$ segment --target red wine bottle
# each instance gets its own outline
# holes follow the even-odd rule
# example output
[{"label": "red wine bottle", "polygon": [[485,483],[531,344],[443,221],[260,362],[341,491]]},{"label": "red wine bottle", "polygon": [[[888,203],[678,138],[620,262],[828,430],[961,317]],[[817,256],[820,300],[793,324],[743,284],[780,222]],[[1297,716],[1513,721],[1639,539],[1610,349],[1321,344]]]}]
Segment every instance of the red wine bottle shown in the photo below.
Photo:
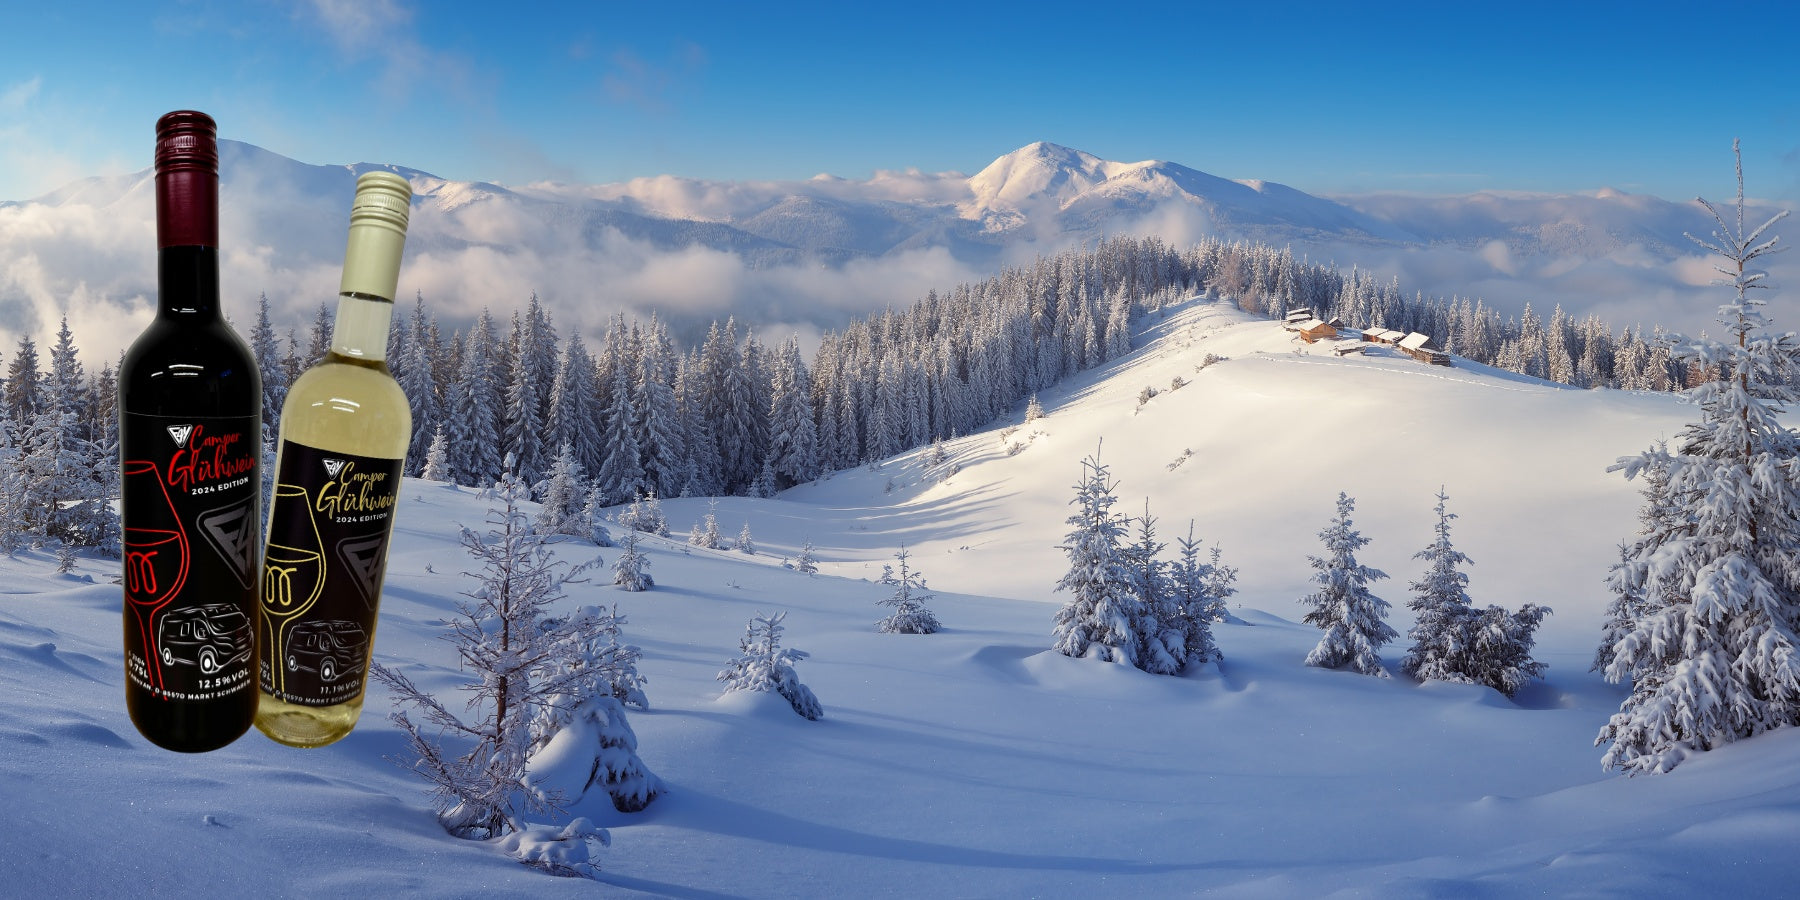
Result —
[{"label": "red wine bottle", "polygon": [[119,375],[121,430],[125,686],[128,712],[139,731],[157,746],[184,752],[203,752],[227,745],[247,731],[257,707],[255,668],[260,510],[261,382],[250,351],[221,315],[218,274],[218,155],[215,122],[202,112],[176,111],[163,116],[156,125],[155,166],[159,280],[157,317],[127,350]]}]

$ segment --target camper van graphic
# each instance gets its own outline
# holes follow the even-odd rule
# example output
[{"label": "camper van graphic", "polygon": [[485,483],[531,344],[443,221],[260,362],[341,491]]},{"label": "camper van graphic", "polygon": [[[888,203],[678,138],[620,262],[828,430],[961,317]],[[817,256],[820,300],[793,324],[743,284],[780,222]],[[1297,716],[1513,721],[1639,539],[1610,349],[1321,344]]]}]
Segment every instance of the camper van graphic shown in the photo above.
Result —
[{"label": "camper van graphic", "polygon": [[304,671],[316,673],[322,683],[330,683],[346,675],[360,676],[364,667],[368,636],[362,626],[355,622],[344,620],[307,621],[297,625],[288,632],[285,665],[289,672]]},{"label": "camper van graphic", "polygon": [[252,651],[252,634],[248,616],[241,610],[229,604],[210,604],[168,612],[160,621],[158,639],[162,661],[166,666],[197,665],[204,674],[214,674],[228,666],[249,659]]}]

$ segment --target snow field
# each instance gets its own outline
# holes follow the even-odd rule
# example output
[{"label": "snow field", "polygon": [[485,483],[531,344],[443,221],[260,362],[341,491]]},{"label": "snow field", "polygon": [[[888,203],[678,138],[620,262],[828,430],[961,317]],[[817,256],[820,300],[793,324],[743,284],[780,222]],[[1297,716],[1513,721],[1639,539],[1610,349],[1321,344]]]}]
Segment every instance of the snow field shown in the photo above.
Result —
[{"label": "snow field", "polygon": [[[1800,736],[1779,732],[1698,757],[1667,777],[1628,779],[1603,773],[1591,739],[1624,694],[1586,671],[1608,595],[1602,580],[1617,542],[1635,530],[1636,489],[1604,467],[1677,429],[1690,413],[1669,398],[1562,389],[1475,367],[1431,370],[1402,357],[1299,354],[1277,325],[1200,302],[1153,322],[1142,350],[1039,396],[1048,415],[1001,440],[997,429],[948,442],[949,464],[929,468],[925,449],[764,499],[724,498],[716,510],[723,535],[750,523],[758,554],[690,549],[683,540],[706,500],[665,500],[672,538],[643,540],[655,590],[618,592],[604,567],[570,591],[569,606],[619,602],[627,641],[641,646],[651,710],[630,712],[643,760],[670,788],[643,813],[618,814],[601,795],[570,809],[613,830],[600,884],[544,876],[435,825],[423,781],[388,761],[406,748],[377,683],[355,733],[322,751],[290,751],[254,735],[196,758],[164,753],[137,737],[122,708],[116,563],[89,559],[67,577],[42,553],[1,560],[0,786],[16,839],[0,845],[8,895],[281,896],[335,891],[400,896],[1183,896],[1210,890],[1225,896],[1720,896],[1780,894],[1800,869],[1790,849],[1800,829]],[[1301,665],[1319,632],[1298,622],[1317,539],[1340,489],[1356,497],[1355,526],[1373,541],[1358,558],[1392,576],[1373,585],[1402,635],[1439,484],[1447,487],[1475,603],[1552,605],[1536,654],[1552,668],[1513,703],[1485,688],[1367,677]],[[1186,519],[1240,571],[1230,624],[1214,626],[1225,663],[1203,674],[1169,678],[1048,652],[1071,488],[1096,445],[1118,481],[1119,510],[1137,515],[1147,494],[1165,541],[1186,532]],[[455,525],[483,528],[488,502],[469,489],[406,481],[375,651],[456,709],[457,661],[435,622],[470,584]],[[802,720],[776,695],[721,695],[717,680],[752,614],[786,610],[784,645],[812,654],[795,668],[826,708],[820,722]],[[927,636],[877,634],[889,588],[871,582],[904,541],[946,631]],[[822,571],[811,579],[780,566],[810,540]],[[570,563],[619,552],[566,541],[556,551]],[[1382,652],[1396,673],[1404,638]],[[1144,385],[1163,392],[1135,412]],[[1229,358],[1194,372],[1206,352]]]}]

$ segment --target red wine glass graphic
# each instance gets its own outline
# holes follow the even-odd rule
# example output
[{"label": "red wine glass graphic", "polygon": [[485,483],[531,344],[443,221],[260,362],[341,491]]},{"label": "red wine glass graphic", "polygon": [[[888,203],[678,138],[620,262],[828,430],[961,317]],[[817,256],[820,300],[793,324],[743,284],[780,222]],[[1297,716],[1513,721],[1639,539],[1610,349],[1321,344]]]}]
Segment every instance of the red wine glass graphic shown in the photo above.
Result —
[{"label": "red wine glass graphic", "polygon": [[156,520],[162,510],[167,510],[166,528],[129,527],[124,530],[124,595],[137,623],[146,676],[156,688],[163,688],[162,664],[158,657],[155,621],[158,614],[178,595],[186,580],[190,561],[188,539],[181,526],[156,465],[148,461],[129,461],[123,466],[124,491],[136,501],[160,502],[161,509],[149,516],[132,516],[135,521]]},{"label": "red wine glass graphic", "polygon": [[296,545],[270,543],[266,550],[261,586],[261,606],[266,640],[263,657],[269,670],[271,684],[277,692],[285,691],[286,661],[290,652],[286,645],[287,632],[297,618],[310,610],[322,592],[326,578],[323,548],[312,513],[310,498],[304,487],[278,483],[271,506],[271,519],[305,521],[307,528],[292,532]]}]

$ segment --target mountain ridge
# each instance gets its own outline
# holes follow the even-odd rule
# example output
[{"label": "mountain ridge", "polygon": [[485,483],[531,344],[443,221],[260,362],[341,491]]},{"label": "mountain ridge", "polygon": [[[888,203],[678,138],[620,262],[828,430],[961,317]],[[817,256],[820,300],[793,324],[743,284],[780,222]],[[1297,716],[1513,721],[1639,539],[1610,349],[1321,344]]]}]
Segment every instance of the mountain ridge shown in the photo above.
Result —
[{"label": "mountain ridge", "polygon": [[[1133,220],[1171,206],[1198,213],[1217,235],[1272,243],[1334,241],[1398,246],[1471,246],[1498,239],[1516,252],[1607,252],[1638,242],[1656,255],[1671,256],[1687,249],[1681,234],[1707,225],[1697,205],[1608,189],[1578,194],[1485,191],[1456,195],[1379,193],[1322,197],[1267,179],[1229,179],[1168,160],[1116,161],[1043,140],[1001,155],[975,173],[879,173],[864,180],[820,176],[803,181],[725,182],[666,176],[595,185],[542,182],[513,186],[483,181],[461,181],[390,163],[316,164],[301,162],[255,145],[221,139],[222,187],[229,193],[244,179],[259,187],[280,186],[287,200],[337,196],[365,171],[393,171],[414,183],[415,204],[447,215],[480,203],[505,203],[547,223],[565,223],[581,232],[607,227],[672,248],[692,242],[718,249],[784,257],[818,254],[837,262],[921,246],[945,246],[957,255],[985,262],[1003,245],[1052,233],[1087,240],[1122,230]],[[133,196],[153,172],[147,168],[130,174],[86,177],[30,200],[0,203],[0,207],[89,205],[107,207]],[[876,187],[883,179],[921,185],[912,195]],[[708,223],[713,229],[675,223]]]}]

